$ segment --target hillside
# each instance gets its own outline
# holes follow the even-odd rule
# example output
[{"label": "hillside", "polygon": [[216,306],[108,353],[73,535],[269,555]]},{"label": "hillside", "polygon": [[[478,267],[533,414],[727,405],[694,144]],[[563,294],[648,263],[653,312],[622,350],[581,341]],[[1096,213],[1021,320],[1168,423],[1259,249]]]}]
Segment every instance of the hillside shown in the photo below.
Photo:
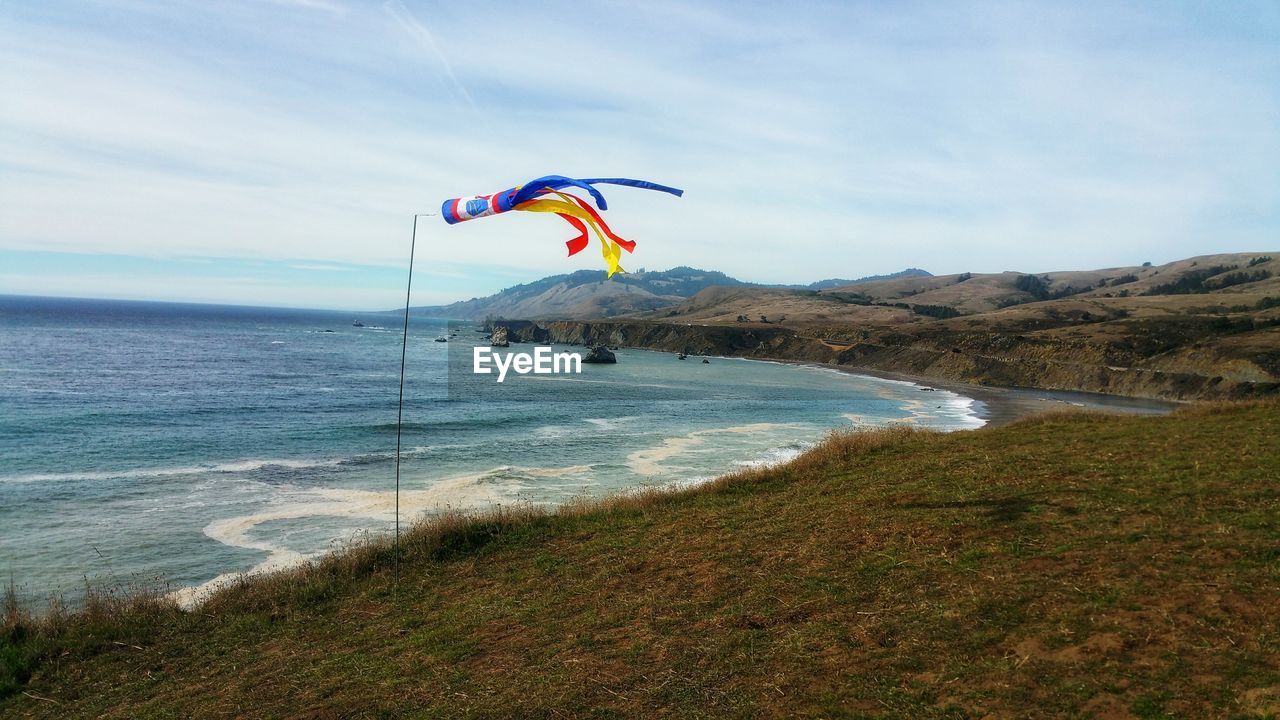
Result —
[{"label": "hillside", "polygon": [[1056,306],[1043,304],[1069,298],[1115,308],[1168,308],[1173,312],[1196,307],[1232,307],[1253,304],[1267,297],[1280,297],[1280,251],[1199,256],[1158,266],[1135,266],[1086,271],[1069,271],[1035,274],[1012,272],[985,274],[975,273],[862,281],[814,291],[744,288],[732,293],[713,287],[683,302],[645,317],[732,323],[742,314],[750,318],[783,316],[794,322],[909,322],[957,315],[980,316],[1015,306],[1034,304],[1043,312]]},{"label": "hillside", "polygon": [[907,278],[847,285],[820,291],[712,287],[672,307],[613,321],[544,323],[542,337],[566,343],[605,343],[663,350],[817,362],[959,382],[1063,390],[1080,390],[1177,400],[1250,397],[1280,391],[1280,252],[1202,256],[1164,265],[1031,275],[1016,272]]},{"label": "hillside", "polygon": [[913,268],[889,275],[873,276],[855,280],[829,279],[803,286],[763,285],[741,281],[719,272],[678,266],[666,271],[643,271],[619,274],[607,279],[598,271],[587,270],[547,277],[537,281],[511,287],[493,295],[445,305],[413,308],[413,313],[420,316],[473,320],[494,317],[521,319],[555,318],[559,319],[612,317],[666,308],[709,288],[783,288],[812,290],[853,283],[928,275],[926,271]]},{"label": "hillside", "polygon": [[7,717],[267,716],[732,717],[1050,718],[1263,717],[1280,713],[1280,602],[1275,539],[1280,531],[1280,403],[1193,408],[1159,418],[1055,415],[998,428],[941,435],[900,428],[836,437],[787,466],[746,472],[679,495],[647,495],[547,514],[509,509],[474,521],[440,521],[409,533],[397,590],[387,546],[361,548],[308,570],[246,581],[189,614],[149,602],[122,607],[102,599],[85,615],[39,625],[10,612],[0,635],[0,714]]},{"label": "hillside", "polygon": [[916,277],[929,277],[933,274],[919,268],[909,268],[895,273],[862,277],[861,279],[830,278],[803,285],[787,285],[773,286],[782,288],[808,290],[820,290],[853,284]]}]

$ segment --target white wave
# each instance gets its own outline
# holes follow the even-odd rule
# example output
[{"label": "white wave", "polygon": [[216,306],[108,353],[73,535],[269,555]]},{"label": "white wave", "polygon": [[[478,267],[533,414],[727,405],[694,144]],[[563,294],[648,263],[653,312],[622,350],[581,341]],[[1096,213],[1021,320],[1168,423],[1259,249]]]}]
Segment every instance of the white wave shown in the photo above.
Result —
[{"label": "white wave", "polygon": [[[0,476],[0,484],[12,483],[84,481],[94,481],[164,477],[183,475],[246,473],[272,467],[295,469],[305,469],[341,466],[345,464],[358,464],[373,461],[394,459],[394,451],[386,451],[336,458],[286,459],[248,459],[197,465],[154,468],[140,468],[117,470],[58,473],[42,473]],[[458,446],[443,446],[415,446],[402,449],[401,458],[421,457],[441,448]]]},{"label": "white wave", "polygon": [[[386,526],[395,521],[396,492],[329,488],[316,488],[290,493],[289,500],[260,512],[214,520],[204,528],[204,535],[225,545],[268,553],[266,558],[246,571],[222,574],[200,585],[174,591],[170,596],[185,607],[190,608],[216,591],[247,575],[259,574],[289,567],[318,556],[324,552],[304,553],[252,535],[253,530],[264,523],[319,517],[334,517],[369,521]],[[517,500],[520,491],[527,487],[520,476],[556,478],[591,472],[590,464],[562,467],[535,467],[501,466],[481,472],[458,475],[438,481],[423,489],[400,491],[399,506],[401,520],[414,518],[433,511],[474,509]]]},{"label": "white wave", "polygon": [[[950,421],[939,428],[947,430],[980,428],[987,423],[975,411],[975,400],[952,391],[934,388],[934,400],[943,400],[932,409],[944,411],[940,413],[927,410],[925,400],[890,392],[890,388],[924,393],[925,385],[909,380],[895,379],[857,373],[840,368],[816,364],[722,356],[710,356],[714,359],[789,366],[816,372],[834,374],[868,387],[881,398],[902,404],[909,417],[896,422],[914,422],[927,421],[923,424],[935,425],[932,421],[940,417]],[[867,427],[883,425],[893,421],[889,419],[873,420],[868,416],[850,413],[843,415],[857,425]]]},{"label": "white wave", "polygon": [[[555,374],[540,375],[534,374],[518,375],[520,381],[559,382],[585,384],[600,384],[618,386],[620,381],[612,378],[600,380],[590,379],[579,376],[574,376]],[[681,386],[657,383],[629,382],[626,387],[637,388],[682,389]]]},{"label": "white wave", "polygon": [[285,459],[247,459],[225,463],[159,468],[144,468],[121,470],[60,473],[44,473],[4,476],[0,476],[0,483],[62,482],[71,481],[97,481],[121,479],[133,479],[214,473],[235,473],[250,472],[269,467],[282,467],[300,469],[337,466],[343,459],[321,459],[307,460]]},{"label": "white wave", "polygon": [[539,477],[556,478],[571,475],[576,475],[588,473],[592,470],[593,466],[589,464],[554,468],[512,468],[516,471],[526,473],[533,477]]},{"label": "white wave", "polygon": [[635,451],[628,455],[626,464],[636,474],[650,476],[666,474],[668,470],[662,463],[674,457],[691,451],[691,449],[703,443],[706,436],[710,435],[731,433],[736,434],[751,434],[789,427],[797,427],[799,423],[756,423],[746,425],[700,430],[691,432],[683,436],[665,438],[660,445]]},{"label": "white wave", "polygon": [[61,395],[78,396],[88,394],[87,392],[81,391],[53,388],[18,387],[19,391],[31,394],[44,394]]},{"label": "white wave", "polygon": [[561,425],[544,425],[534,429],[533,434],[540,438],[547,439],[552,439],[564,437],[571,435],[573,431],[567,426]]},{"label": "white wave", "polygon": [[609,430],[622,428],[627,424],[632,422],[640,418],[640,416],[624,416],[626,417],[608,418],[583,418],[584,421],[600,428]]},{"label": "white wave", "polygon": [[798,457],[813,446],[809,444],[802,445],[790,445],[782,447],[773,448],[764,453],[761,457],[749,460],[738,461],[736,465],[743,467],[756,468],[771,467],[788,463]]},{"label": "white wave", "polygon": [[975,400],[948,390],[934,389],[928,397],[912,398],[905,398],[904,408],[911,414],[903,422],[913,422],[943,430],[973,429],[984,426],[987,422],[977,415],[973,408]]},{"label": "white wave", "polygon": [[976,413],[974,399],[949,390],[933,388],[911,381],[883,378],[846,372],[840,369],[818,366],[804,366],[816,371],[836,373],[865,382],[869,390],[879,397],[894,404],[909,414],[904,418],[883,417],[851,412],[841,414],[856,426],[861,428],[880,427],[896,423],[911,423],[946,431],[979,428],[987,422]]}]

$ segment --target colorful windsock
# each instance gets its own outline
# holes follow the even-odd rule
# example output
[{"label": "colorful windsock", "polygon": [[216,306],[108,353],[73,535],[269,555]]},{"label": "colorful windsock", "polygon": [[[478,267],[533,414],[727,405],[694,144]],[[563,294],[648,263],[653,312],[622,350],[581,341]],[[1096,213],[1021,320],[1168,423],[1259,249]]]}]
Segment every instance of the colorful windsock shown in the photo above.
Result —
[{"label": "colorful windsock", "polygon": [[[606,263],[608,276],[624,271],[620,264],[621,251],[634,252],[635,243],[615,235],[597,212],[607,210],[606,198],[593,186],[597,184],[614,184],[670,193],[682,197],[682,190],[646,181],[621,178],[601,178],[575,179],[557,175],[551,175],[535,179],[523,185],[490,195],[456,198],[444,201],[441,215],[447,223],[452,224],[514,210],[553,213],[561,217],[578,231],[578,235],[566,242],[569,256],[579,252],[589,244],[588,225],[595,233],[602,244],[602,255]],[[575,187],[587,192],[595,202],[595,208],[587,200],[563,190]]]}]

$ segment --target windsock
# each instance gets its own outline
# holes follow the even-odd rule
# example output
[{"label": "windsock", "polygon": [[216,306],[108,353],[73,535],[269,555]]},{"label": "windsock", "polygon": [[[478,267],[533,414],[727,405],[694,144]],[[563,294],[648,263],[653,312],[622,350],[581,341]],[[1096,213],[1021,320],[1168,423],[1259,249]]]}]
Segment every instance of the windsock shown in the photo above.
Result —
[{"label": "windsock", "polygon": [[[523,185],[489,195],[455,198],[443,201],[441,215],[449,225],[514,210],[553,213],[566,220],[579,234],[566,242],[570,257],[589,245],[588,226],[600,240],[608,276],[624,271],[620,265],[621,251],[633,253],[636,243],[617,236],[597,212],[607,210],[607,203],[602,193],[593,186],[600,184],[620,185],[669,193],[678,197],[684,195],[682,190],[646,181],[623,178],[602,178],[574,179],[555,174],[534,179]],[[562,191],[575,187],[588,193],[596,207],[578,195]]]}]

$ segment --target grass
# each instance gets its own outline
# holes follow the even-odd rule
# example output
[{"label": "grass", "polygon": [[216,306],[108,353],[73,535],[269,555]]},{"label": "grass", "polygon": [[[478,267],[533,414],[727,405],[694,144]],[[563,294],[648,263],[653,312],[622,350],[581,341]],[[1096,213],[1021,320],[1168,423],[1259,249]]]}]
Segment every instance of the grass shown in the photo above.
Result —
[{"label": "grass", "polygon": [[9,603],[0,637],[0,716],[571,717],[1275,717],[1280,703],[1280,402],[1199,406],[1161,419],[1059,413],[992,429],[945,435],[901,428],[835,436],[785,467],[740,473],[688,492],[638,494],[546,512],[531,508],[437,519],[407,533],[399,588],[392,585],[392,556],[385,544],[371,543],[295,571],[247,579],[188,614],[148,595],[97,595],[83,613],[31,617]]}]

